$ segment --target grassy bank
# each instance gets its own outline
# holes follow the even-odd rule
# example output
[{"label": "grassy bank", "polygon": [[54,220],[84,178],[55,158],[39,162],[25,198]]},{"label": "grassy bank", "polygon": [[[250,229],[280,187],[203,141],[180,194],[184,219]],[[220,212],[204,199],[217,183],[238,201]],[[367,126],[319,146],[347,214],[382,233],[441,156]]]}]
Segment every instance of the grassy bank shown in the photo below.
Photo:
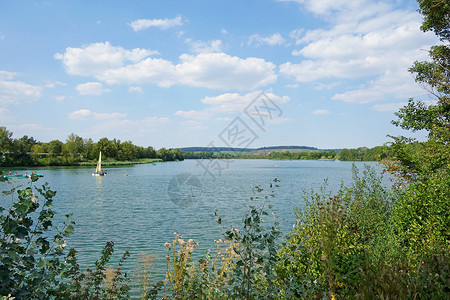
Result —
[{"label": "grassy bank", "polygon": [[[156,159],[145,158],[143,159],[139,159],[127,161],[106,160],[102,161],[102,166],[117,166],[128,165],[143,164],[147,164],[159,162],[164,162],[162,161],[164,160],[155,158]],[[97,162],[97,161],[93,160],[91,161],[86,161],[74,163],[72,166],[96,166]]]}]

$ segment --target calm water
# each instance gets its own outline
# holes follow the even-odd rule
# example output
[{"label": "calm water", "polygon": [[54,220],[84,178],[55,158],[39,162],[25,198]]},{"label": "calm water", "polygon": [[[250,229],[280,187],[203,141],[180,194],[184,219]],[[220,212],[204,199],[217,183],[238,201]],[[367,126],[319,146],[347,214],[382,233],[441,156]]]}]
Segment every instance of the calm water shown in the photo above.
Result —
[{"label": "calm water", "polygon": [[[72,212],[76,223],[75,232],[68,240],[68,246],[76,249],[79,253],[80,265],[85,266],[91,265],[99,258],[101,250],[107,241],[114,241],[116,252],[115,261],[127,249],[132,257],[127,261],[125,269],[132,274],[136,269],[136,260],[139,253],[158,254],[158,268],[164,268],[165,242],[171,242],[175,231],[187,239],[191,238],[201,243],[197,253],[204,254],[205,250],[212,247],[214,239],[221,239],[221,227],[215,222],[214,211],[218,208],[224,225],[239,224],[245,204],[252,195],[252,188],[257,185],[265,187],[275,178],[282,180],[271,202],[281,220],[281,227],[284,232],[289,232],[295,219],[293,207],[303,207],[302,190],[318,189],[323,185],[324,179],[328,177],[328,189],[335,192],[343,181],[350,184],[352,162],[328,161],[308,161],[234,160],[216,179],[204,172],[194,159],[181,162],[169,162],[152,165],[141,165],[107,168],[108,175],[104,177],[91,177],[92,168],[49,168],[37,170],[44,175],[37,183],[48,182],[51,188],[58,191],[53,205],[60,221],[66,213]],[[366,163],[382,170],[374,163],[355,162],[361,170]]]}]

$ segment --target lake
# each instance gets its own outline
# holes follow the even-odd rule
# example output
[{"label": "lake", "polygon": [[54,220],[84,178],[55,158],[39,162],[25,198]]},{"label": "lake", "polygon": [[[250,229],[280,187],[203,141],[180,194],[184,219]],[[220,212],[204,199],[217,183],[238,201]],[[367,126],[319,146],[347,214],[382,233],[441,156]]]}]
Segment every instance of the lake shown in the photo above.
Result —
[{"label": "lake", "polygon": [[[127,249],[131,255],[124,268],[130,274],[135,274],[137,257],[141,253],[154,254],[158,255],[157,269],[164,270],[166,253],[164,243],[172,241],[175,231],[186,239],[198,241],[201,245],[194,251],[199,255],[203,255],[208,248],[213,248],[215,239],[222,238],[221,231],[224,225],[240,225],[245,206],[253,195],[253,189],[257,184],[266,189],[275,178],[280,180],[275,197],[269,200],[280,218],[282,230],[287,233],[291,230],[295,220],[294,207],[302,207],[304,203],[302,197],[304,190],[319,189],[328,177],[328,190],[336,192],[343,180],[347,184],[352,182],[351,166],[354,162],[361,171],[365,164],[373,166],[381,172],[381,168],[374,162],[355,162],[304,160],[291,161],[261,160],[229,160],[225,167],[210,174],[201,166],[209,161],[186,160],[181,162],[174,162],[106,168],[107,176],[103,177],[90,176],[94,168],[42,168],[37,171],[44,175],[36,184],[48,182],[51,188],[57,192],[54,202],[54,209],[57,213],[56,223],[60,223],[64,215],[72,211],[76,224],[74,233],[68,240],[68,247],[77,249],[80,266],[84,267],[91,265],[100,257],[100,252],[107,241],[115,241],[115,262]],[[222,218],[222,225],[217,225],[214,212],[217,208]],[[20,170],[20,173],[30,172],[35,170]],[[2,183],[2,191],[8,185]],[[26,182],[22,179],[16,182]]]}]

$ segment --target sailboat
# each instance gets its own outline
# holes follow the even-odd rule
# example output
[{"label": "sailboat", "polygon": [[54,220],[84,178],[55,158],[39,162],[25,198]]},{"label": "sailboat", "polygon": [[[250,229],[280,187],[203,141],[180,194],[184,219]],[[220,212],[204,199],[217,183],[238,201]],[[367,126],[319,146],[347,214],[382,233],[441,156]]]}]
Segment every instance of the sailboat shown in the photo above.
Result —
[{"label": "sailboat", "polygon": [[92,173],[92,176],[104,176],[106,175],[106,171],[105,173],[101,168],[101,150],[99,154],[99,159],[97,164],[96,171]]}]

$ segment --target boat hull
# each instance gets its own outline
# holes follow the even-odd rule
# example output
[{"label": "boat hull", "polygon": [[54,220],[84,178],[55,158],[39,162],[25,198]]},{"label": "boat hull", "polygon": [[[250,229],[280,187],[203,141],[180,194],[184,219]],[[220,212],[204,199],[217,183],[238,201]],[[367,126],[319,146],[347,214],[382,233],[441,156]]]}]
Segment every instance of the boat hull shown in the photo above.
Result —
[{"label": "boat hull", "polygon": [[93,171],[92,176],[104,176],[107,174],[105,172],[99,173],[101,172],[94,172]]}]

